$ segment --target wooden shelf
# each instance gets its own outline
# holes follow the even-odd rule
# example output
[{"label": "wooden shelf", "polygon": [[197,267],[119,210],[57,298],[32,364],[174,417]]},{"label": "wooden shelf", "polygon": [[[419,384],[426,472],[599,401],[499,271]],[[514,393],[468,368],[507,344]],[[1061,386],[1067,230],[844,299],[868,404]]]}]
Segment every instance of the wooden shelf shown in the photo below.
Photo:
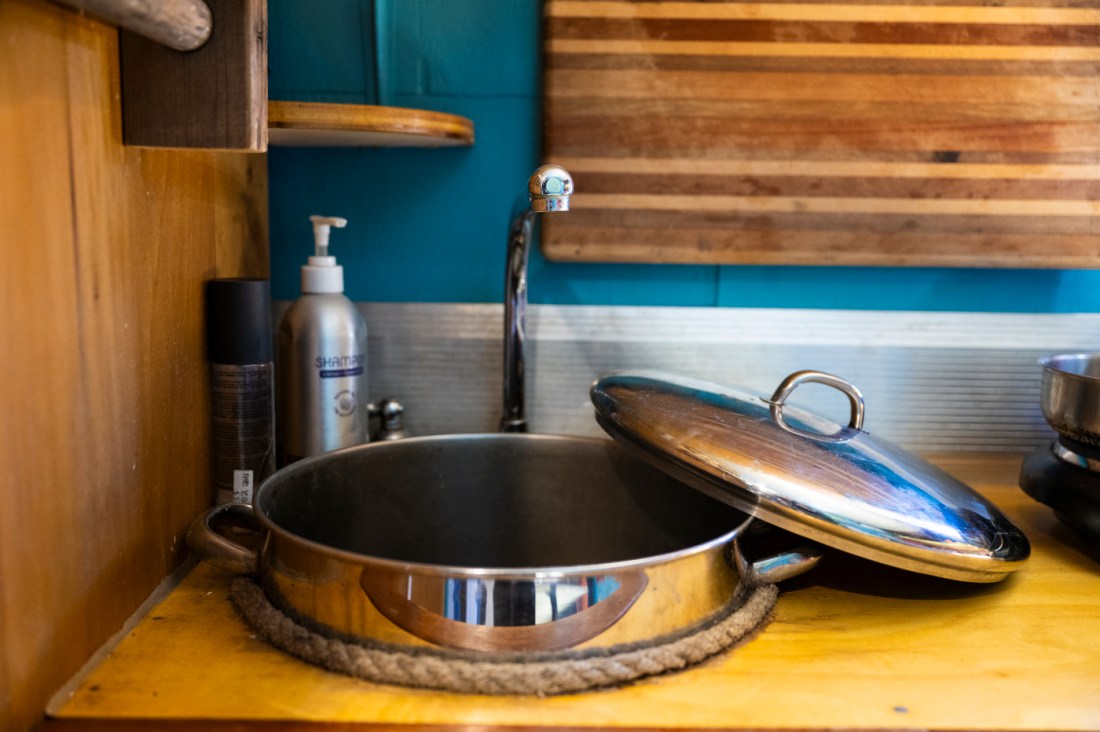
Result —
[{"label": "wooden shelf", "polygon": [[474,143],[474,127],[472,121],[461,116],[424,110],[368,105],[270,101],[268,107],[269,146],[314,146],[427,147],[468,146]]}]

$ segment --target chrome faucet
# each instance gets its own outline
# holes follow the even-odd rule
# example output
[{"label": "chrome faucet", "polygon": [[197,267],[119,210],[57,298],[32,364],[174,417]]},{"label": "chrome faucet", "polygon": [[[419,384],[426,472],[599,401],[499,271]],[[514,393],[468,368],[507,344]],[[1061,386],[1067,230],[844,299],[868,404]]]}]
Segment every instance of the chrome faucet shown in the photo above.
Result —
[{"label": "chrome faucet", "polygon": [[524,371],[525,314],[527,302],[527,269],[530,244],[533,235],[535,214],[569,210],[569,198],[574,189],[573,179],[565,169],[555,165],[545,165],[535,171],[528,181],[529,206],[515,217],[511,225],[507,252],[504,312],[504,353],[503,410],[499,430],[503,432],[528,432],[525,414]]}]

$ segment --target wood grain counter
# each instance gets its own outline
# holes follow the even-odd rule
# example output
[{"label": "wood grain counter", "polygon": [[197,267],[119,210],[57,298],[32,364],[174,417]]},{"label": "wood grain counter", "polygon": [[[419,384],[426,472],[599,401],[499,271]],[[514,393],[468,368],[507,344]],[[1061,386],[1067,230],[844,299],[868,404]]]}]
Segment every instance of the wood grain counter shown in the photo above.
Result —
[{"label": "wood grain counter", "polygon": [[939,464],[990,497],[1030,536],[1034,552],[1027,566],[1006,581],[995,585],[968,585],[914,575],[833,553],[813,573],[785,584],[774,622],[750,644],[693,669],[614,690],[550,698],[465,696],[376,685],[316,669],[270,648],[253,636],[226,599],[230,576],[201,564],[144,614],[107,654],[54,700],[44,730],[169,729],[383,729],[397,726],[454,730],[486,727],[747,728],[1100,729],[1100,556],[1015,486],[1019,459],[957,458]]}]

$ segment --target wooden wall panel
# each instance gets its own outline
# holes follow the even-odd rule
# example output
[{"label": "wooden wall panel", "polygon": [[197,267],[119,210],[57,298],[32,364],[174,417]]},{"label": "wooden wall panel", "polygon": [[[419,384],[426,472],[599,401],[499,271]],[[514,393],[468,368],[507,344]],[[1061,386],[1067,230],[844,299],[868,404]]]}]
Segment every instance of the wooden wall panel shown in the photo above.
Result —
[{"label": "wooden wall panel", "polygon": [[550,2],[547,6],[545,158],[570,168],[578,184],[572,214],[543,221],[543,249],[549,258],[566,260],[734,263],[1100,267],[1100,7],[1071,0],[1019,0],[994,7],[910,0],[897,4],[687,1]]},{"label": "wooden wall panel", "polygon": [[202,337],[202,282],[212,276],[266,275],[266,166],[261,155],[130,149],[121,145],[117,31],[40,0],[6,0],[0,4],[0,196],[4,263],[0,280],[0,498],[0,729],[27,730],[41,715],[46,700],[131,613],[183,557],[182,531],[212,496],[208,478],[208,417]]},{"label": "wooden wall panel", "polygon": [[206,0],[213,19],[210,38],[198,49],[182,53],[149,38],[127,31],[121,33],[121,74],[123,82],[123,136],[127,144],[159,147],[262,151],[267,149],[267,36],[266,0]]}]

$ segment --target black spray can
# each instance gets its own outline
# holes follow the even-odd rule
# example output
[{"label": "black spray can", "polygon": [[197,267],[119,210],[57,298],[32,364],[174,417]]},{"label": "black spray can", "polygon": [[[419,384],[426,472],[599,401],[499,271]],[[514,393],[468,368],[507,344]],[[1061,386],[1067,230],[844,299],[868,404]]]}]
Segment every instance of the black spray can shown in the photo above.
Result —
[{"label": "black spray can", "polygon": [[274,417],[274,373],[270,289],[268,279],[213,279],[206,283],[205,305],[208,359],[210,363],[212,431],[212,470],[218,503],[236,502],[251,503],[254,488],[274,471],[275,446]]}]

